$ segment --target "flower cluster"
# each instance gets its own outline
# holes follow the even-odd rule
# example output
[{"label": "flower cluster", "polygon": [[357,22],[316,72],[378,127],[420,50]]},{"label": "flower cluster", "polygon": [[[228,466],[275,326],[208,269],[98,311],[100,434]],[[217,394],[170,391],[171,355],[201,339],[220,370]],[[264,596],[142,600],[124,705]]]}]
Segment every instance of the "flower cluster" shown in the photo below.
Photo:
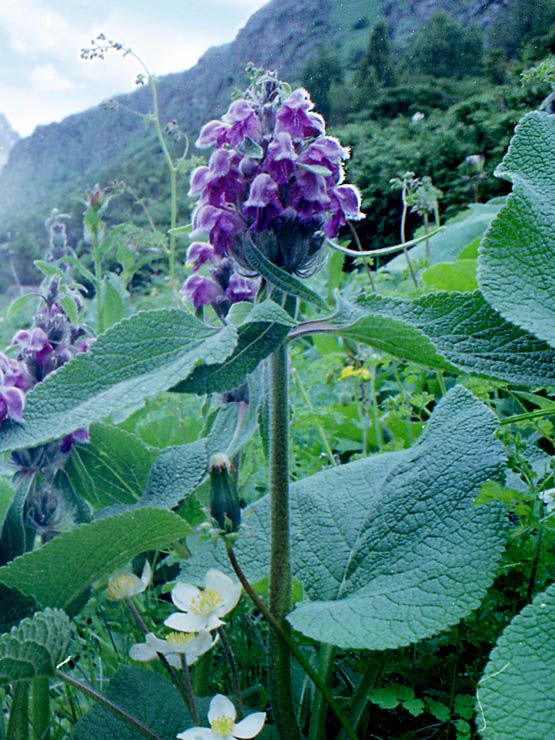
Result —
[{"label": "flower cluster", "polygon": [[314,106],[306,90],[300,87],[292,92],[272,72],[255,78],[243,97],[233,102],[221,120],[211,121],[204,126],[196,143],[199,148],[215,146],[208,164],[194,169],[189,194],[199,198],[193,214],[193,238],[208,235],[209,243],[197,242],[194,251],[199,264],[214,256],[231,258],[249,275],[257,272],[249,259],[249,248],[253,243],[274,264],[291,273],[306,275],[316,262],[325,238],[333,238],[347,219],[361,219],[360,194],[354,185],[344,184],[343,162],[350,153],[336,138],[326,135],[324,118],[313,110]]},{"label": "flower cluster", "polygon": [[[146,635],[145,642],[134,645],[130,652],[130,658],[139,661],[150,661],[162,654],[173,667],[180,667],[182,656],[188,665],[192,665],[202,655],[213,647],[218,642],[218,636],[212,637],[211,632],[224,624],[221,618],[235,607],[241,595],[241,586],[219,571],[212,569],[207,572],[204,583],[205,587],[202,591],[192,584],[177,583],[171,593],[173,603],[182,611],[171,614],[163,623],[173,631],[163,639],[150,632]],[[114,591],[113,583],[119,580],[122,585],[117,591],[119,599],[129,598],[142,590],[138,577],[124,571],[127,576],[125,583],[121,580],[122,576],[116,574],[110,579],[107,591],[111,599],[110,590]]]},{"label": "flower cluster", "polygon": [[[199,242],[193,242],[190,246],[187,253],[187,267],[193,267],[194,273],[185,282],[181,291],[185,299],[192,301],[196,311],[202,305],[211,305],[218,316],[223,319],[227,314],[232,303],[254,300],[259,284],[258,280],[242,276],[235,271],[231,260],[227,257],[217,254],[213,246],[207,243]],[[211,268],[208,277],[197,274],[198,269],[205,263],[211,264]]]}]

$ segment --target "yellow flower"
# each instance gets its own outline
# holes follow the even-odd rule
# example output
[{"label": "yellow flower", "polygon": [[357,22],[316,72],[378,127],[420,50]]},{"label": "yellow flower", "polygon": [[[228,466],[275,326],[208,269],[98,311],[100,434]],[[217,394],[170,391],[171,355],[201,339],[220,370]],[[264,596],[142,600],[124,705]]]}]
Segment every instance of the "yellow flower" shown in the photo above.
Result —
[{"label": "yellow flower", "polygon": [[344,367],[338,379],[340,381],[350,377],[360,376],[364,380],[369,380],[371,376],[369,371],[365,368],[359,368],[355,370],[353,365],[349,365]]}]

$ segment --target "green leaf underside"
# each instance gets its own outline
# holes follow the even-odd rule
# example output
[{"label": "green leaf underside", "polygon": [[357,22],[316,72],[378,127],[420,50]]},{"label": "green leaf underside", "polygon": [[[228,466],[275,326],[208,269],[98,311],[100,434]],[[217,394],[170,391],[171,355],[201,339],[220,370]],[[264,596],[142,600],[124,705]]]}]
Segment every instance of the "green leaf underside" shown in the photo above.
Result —
[{"label": "green leaf underside", "polygon": [[246,241],[245,248],[250,263],[269,283],[285,293],[299,298],[315,305],[324,310],[329,308],[323,299],[302,281],[274,264],[269,260],[265,256],[256,246],[253,242]]},{"label": "green leaf underside", "polygon": [[442,292],[424,296],[414,300],[392,299],[374,295],[365,296],[355,305],[342,303],[338,315],[324,323],[337,333],[411,361],[437,368],[454,371],[455,369],[494,377],[516,383],[550,385],[555,383],[555,352],[546,343],[508,322],[487,303],[479,291],[471,293]]},{"label": "green leaf underside", "polygon": [[112,412],[168,389],[179,380],[187,377],[196,366],[203,362],[211,364],[221,363],[232,353],[237,341],[236,330],[229,326],[219,330],[206,326],[188,313],[175,310],[143,311],[117,324],[100,336],[88,352],[79,355],[47,378],[28,394],[24,415],[25,423],[4,422],[0,430],[0,451],[36,445],[87,426]]},{"label": "green leaf underside", "polygon": [[146,507],[80,526],[51,540],[39,549],[25,554],[0,569],[0,582],[9,587],[16,588],[23,594],[34,598],[40,609],[48,606],[65,608],[84,592],[93,582],[129,561],[139,553],[165,546],[191,533],[191,528],[185,521],[171,511]]},{"label": "green leaf underside", "polygon": [[226,391],[237,387],[245,381],[247,375],[254,371],[260,362],[277,348],[286,337],[291,327],[296,323],[285,310],[272,301],[267,300],[252,308],[243,324],[238,327],[238,341],[235,349],[224,362],[203,364],[198,367],[182,382],[173,387],[172,390],[178,392],[202,394]]},{"label": "green leaf underside", "polygon": [[555,117],[544,112],[535,111],[525,116],[518,125],[507,154],[495,174],[513,182],[513,192],[486,234],[479,251],[478,279],[486,299],[508,320],[555,346]]},{"label": "green leaf underside", "polygon": [[[175,740],[176,735],[192,725],[191,718],[177,690],[164,676],[143,668],[125,666],[110,681],[106,693],[107,697],[165,740]],[[96,705],[83,716],[74,726],[71,736],[73,740],[144,740],[144,736],[137,730],[118,718],[108,710]]]},{"label": "green leaf underside", "polygon": [[422,280],[427,284],[438,290],[465,292],[470,292],[478,288],[476,276],[477,261],[474,259],[460,259],[453,263],[438,263],[423,271],[422,276]]},{"label": "green leaf underside", "polygon": [[479,685],[476,721],[482,738],[486,740],[536,740],[553,737],[555,730],[555,696],[554,687],[555,665],[555,583],[545,591],[536,595],[532,603],[526,606],[505,629],[492,652]]},{"label": "green leaf underside", "polygon": [[[316,640],[343,647],[376,650],[399,647],[430,636],[454,624],[478,606],[485,591],[493,579],[505,539],[502,511],[498,506],[471,506],[484,481],[500,475],[504,458],[503,447],[492,437],[497,423],[492,413],[459,385],[449,392],[436,408],[422,436],[413,448],[379,455],[318,473],[291,486],[291,541],[293,573],[312,600],[299,603],[288,619],[295,629]],[[235,553],[251,581],[257,581],[267,573],[269,558],[269,497],[265,497],[246,510]],[[200,576],[208,566],[208,547],[184,564],[183,579]],[[214,562],[225,563],[225,557],[220,549]]]},{"label": "green leaf underside", "polygon": [[52,675],[57,665],[66,658],[70,637],[70,623],[66,614],[61,609],[46,609],[42,612],[38,612],[31,618],[26,618],[8,632],[0,635],[0,683],[30,679],[35,677]]},{"label": "green leaf underside", "polygon": [[91,443],[79,445],[74,449],[65,466],[65,471],[75,491],[93,504],[95,508],[112,504],[131,504],[136,502],[144,491],[151,466],[160,451],[148,446],[137,436],[116,427],[100,423],[92,425],[90,432]]}]

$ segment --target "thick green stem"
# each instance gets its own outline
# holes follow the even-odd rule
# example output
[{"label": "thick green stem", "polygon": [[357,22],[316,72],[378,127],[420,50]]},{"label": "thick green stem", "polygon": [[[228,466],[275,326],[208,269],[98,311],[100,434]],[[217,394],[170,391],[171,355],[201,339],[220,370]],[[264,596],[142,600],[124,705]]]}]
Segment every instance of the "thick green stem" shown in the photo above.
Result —
[{"label": "thick green stem", "polygon": [[66,683],[71,685],[95,700],[102,706],[107,709],[120,719],[137,730],[146,737],[152,740],[163,740],[162,738],[141,722],[117,705],[102,695],[91,687],[57,669],[55,673],[58,678]]},{"label": "thick green stem", "polygon": [[7,731],[7,740],[28,740],[29,736],[29,715],[28,710],[29,690],[29,686],[28,682],[19,682],[14,685],[10,716]]},{"label": "thick green stem", "polygon": [[[309,732],[309,740],[325,740],[325,726],[328,704],[324,696],[320,691],[316,691],[313,698]],[[329,687],[333,670],[335,653],[335,646],[324,644],[320,648],[320,657],[318,667],[318,675],[328,688]]]},{"label": "thick green stem", "polygon": [[[367,702],[368,693],[373,689],[380,675],[383,664],[383,659],[376,662],[369,661],[355,694],[351,701],[351,708],[349,714],[349,725],[355,729],[358,725]],[[343,740],[347,735],[344,729],[338,737],[338,740]]]},{"label": "thick green stem", "polygon": [[[288,362],[287,347],[283,343],[271,356],[270,455],[270,492],[271,524],[270,585],[269,602],[270,612],[285,633],[289,633],[289,626],[284,617],[291,611],[291,577],[289,543],[289,439]],[[269,634],[268,658],[269,686],[273,717],[281,740],[299,740],[300,736],[294,712],[291,685],[291,669],[290,650],[272,629]]]},{"label": "thick green stem", "polygon": [[275,618],[254,591],[245,576],[237,560],[230,544],[226,542],[227,553],[231,564],[240,582],[248,595],[272,628],[299,663],[317,688],[325,698],[340,722],[346,735],[352,740],[358,740],[356,734],[327,686],[321,679],[317,671],[313,669],[309,662],[293,640],[289,630],[284,630],[282,626]]},{"label": "thick green stem", "polygon": [[32,680],[32,719],[33,735],[36,740],[49,740],[50,736],[49,725],[50,727],[50,712],[49,679],[46,677],[39,677]]}]

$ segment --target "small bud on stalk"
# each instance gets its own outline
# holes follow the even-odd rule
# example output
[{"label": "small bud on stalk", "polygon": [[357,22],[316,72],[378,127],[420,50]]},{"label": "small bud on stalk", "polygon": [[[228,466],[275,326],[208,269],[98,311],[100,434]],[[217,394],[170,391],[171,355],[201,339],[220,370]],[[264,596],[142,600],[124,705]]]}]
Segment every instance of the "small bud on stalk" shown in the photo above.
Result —
[{"label": "small bud on stalk", "polygon": [[211,456],[209,467],[211,489],[210,494],[210,514],[224,532],[229,533],[235,532],[239,527],[241,519],[241,512],[238,494],[235,484],[230,474],[231,463],[229,457],[224,453],[217,453]]}]

